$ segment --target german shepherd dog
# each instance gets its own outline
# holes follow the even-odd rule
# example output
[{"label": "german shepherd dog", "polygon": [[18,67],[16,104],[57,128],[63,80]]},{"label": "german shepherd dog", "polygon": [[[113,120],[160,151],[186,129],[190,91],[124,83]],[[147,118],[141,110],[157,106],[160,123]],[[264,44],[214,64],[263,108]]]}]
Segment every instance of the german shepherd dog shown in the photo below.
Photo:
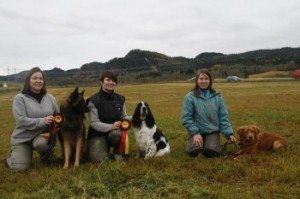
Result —
[{"label": "german shepherd dog", "polygon": [[80,163],[80,160],[84,153],[85,143],[85,127],[84,125],[85,113],[89,111],[84,99],[84,90],[80,93],[77,86],[75,89],[69,96],[66,100],[61,103],[60,107],[60,111],[64,119],[63,124],[62,122],[58,136],[61,145],[63,158],[64,160],[64,164],[63,168],[66,169],[70,167],[70,158],[74,159],[74,167],[78,167]]}]

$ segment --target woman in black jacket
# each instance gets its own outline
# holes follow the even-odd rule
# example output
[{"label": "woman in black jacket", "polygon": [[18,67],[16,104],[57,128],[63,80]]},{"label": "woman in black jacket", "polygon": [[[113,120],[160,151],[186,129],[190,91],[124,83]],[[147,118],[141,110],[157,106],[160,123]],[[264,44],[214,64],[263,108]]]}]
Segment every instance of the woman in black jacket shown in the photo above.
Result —
[{"label": "woman in black jacket", "polygon": [[117,76],[113,73],[109,71],[106,71],[101,74],[100,79],[101,87],[99,92],[90,97],[87,101],[90,111],[88,115],[89,117],[88,145],[90,156],[92,162],[103,161],[109,154],[110,148],[113,147],[113,154],[115,159],[120,159],[123,155],[118,153],[118,148],[121,140],[122,134],[120,127],[122,119],[126,119],[131,120],[131,117],[127,116],[125,104],[125,97],[121,95],[114,92],[114,90],[117,84]]}]

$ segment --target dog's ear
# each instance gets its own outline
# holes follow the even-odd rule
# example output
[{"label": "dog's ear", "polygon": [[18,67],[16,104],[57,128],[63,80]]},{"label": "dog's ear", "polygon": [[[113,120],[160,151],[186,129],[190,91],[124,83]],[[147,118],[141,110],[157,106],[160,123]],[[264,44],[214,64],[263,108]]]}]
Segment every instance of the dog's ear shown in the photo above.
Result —
[{"label": "dog's ear", "polygon": [[76,99],[78,96],[78,87],[76,87],[72,92],[68,98],[67,101],[69,103],[73,103],[74,99]]},{"label": "dog's ear", "polygon": [[77,86],[71,94],[71,98],[74,99],[78,97],[78,88]]},{"label": "dog's ear", "polygon": [[145,105],[146,105],[148,109],[148,113],[146,117],[146,121],[145,121],[148,127],[152,128],[155,124],[155,120],[150,108],[148,104],[146,102]]},{"label": "dog's ear", "polygon": [[244,127],[242,126],[237,129],[237,133],[241,138],[242,133],[243,135]]},{"label": "dog's ear", "polygon": [[79,91],[78,85],[74,90],[73,92],[77,92],[78,94],[78,89]]},{"label": "dog's ear", "polygon": [[255,132],[256,135],[260,133],[260,131],[259,127],[255,126],[253,126],[253,128]]},{"label": "dog's ear", "polygon": [[84,90],[79,93],[83,96],[85,92],[85,90]]},{"label": "dog's ear", "polygon": [[138,104],[135,109],[134,113],[132,117],[132,125],[135,127],[139,127],[141,125],[140,114],[141,103],[138,103]]}]

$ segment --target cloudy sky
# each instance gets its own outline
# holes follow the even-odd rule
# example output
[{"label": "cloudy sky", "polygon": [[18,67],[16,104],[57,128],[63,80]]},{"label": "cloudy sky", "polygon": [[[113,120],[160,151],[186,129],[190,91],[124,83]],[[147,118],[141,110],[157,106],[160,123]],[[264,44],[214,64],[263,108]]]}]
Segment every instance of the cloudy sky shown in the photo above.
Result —
[{"label": "cloudy sky", "polygon": [[181,56],[192,58],[203,52],[218,52],[226,54],[238,53],[260,49],[269,49],[285,47],[300,47],[300,0],[294,0],[151,0],[147,1],[139,0],[24,0],[0,0],[0,75],[12,74],[38,66],[45,70],[57,67],[66,70],[73,68],[80,68],[83,64],[95,61],[106,62],[115,57],[124,57],[131,49],[138,49],[158,52],[170,56]]}]

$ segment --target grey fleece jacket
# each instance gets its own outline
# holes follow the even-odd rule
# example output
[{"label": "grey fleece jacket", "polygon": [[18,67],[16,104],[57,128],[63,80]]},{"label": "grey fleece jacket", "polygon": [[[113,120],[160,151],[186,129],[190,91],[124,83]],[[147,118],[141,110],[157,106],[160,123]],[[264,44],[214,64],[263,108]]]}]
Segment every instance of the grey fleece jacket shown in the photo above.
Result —
[{"label": "grey fleece jacket", "polygon": [[11,139],[11,144],[23,143],[27,141],[31,140],[37,136],[42,133],[49,132],[49,126],[46,125],[44,119],[47,116],[53,115],[54,113],[58,113],[58,109],[56,101],[54,97],[50,94],[46,93],[43,97],[40,103],[32,97],[26,94],[19,93],[15,97],[13,101],[13,114],[16,122],[16,126],[12,134]]}]

